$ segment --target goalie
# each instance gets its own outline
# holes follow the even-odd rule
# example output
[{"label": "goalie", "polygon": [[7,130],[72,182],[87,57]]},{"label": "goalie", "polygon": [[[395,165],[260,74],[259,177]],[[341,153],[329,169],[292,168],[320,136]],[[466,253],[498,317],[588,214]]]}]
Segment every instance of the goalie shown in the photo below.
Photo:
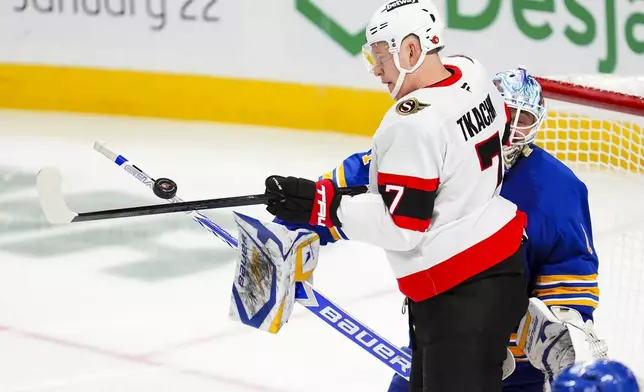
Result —
[{"label": "goalie", "polygon": [[[594,248],[587,190],[584,184],[562,163],[534,144],[538,130],[547,115],[540,84],[523,69],[514,69],[496,74],[494,82],[503,95],[511,113],[511,127],[505,136],[503,153],[506,166],[506,172],[501,194],[528,214],[526,253],[526,270],[529,294],[534,297],[530,302],[530,323],[523,322],[518,340],[515,332],[510,339],[509,348],[515,356],[516,370],[504,383],[504,392],[537,392],[548,388],[551,381],[564,369],[574,362],[587,357],[604,357],[606,348],[593,332],[593,312],[598,305],[599,291],[597,282],[598,260]],[[343,186],[367,185],[371,151],[350,155],[338,168],[321,176]],[[341,228],[326,229],[315,227],[322,245],[348,238]],[[408,382],[396,374],[390,386],[389,392],[406,392]],[[536,334],[545,323],[547,334],[541,339],[536,336],[529,340],[530,334]],[[526,356],[526,342],[532,343]],[[571,323],[564,326],[559,318]],[[300,228],[307,225],[291,225]]]},{"label": "goalie", "polygon": [[593,311],[597,308],[599,299],[597,254],[594,248],[587,188],[568,167],[534,144],[539,129],[547,114],[540,84],[522,68],[498,73],[494,80],[510,108],[513,120],[508,142],[504,149],[504,157],[508,170],[501,193],[528,214],[528,241],[526,245],[527,272],[531,299],[528,313],[521,324],[518,333],[512,336],[510,344],[517,362],[517,370],[505,382],[505,391],[534,391],[549,390],[550,384],[565,368],[580,360],[606,357],[606,346],[596,336],[593,330]]}]

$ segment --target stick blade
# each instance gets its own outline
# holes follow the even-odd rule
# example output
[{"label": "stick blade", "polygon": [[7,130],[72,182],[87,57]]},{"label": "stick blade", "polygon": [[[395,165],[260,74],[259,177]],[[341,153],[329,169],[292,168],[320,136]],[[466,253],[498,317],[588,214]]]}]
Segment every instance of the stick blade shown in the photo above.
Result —
[{"label": "stick blade", "polygon": [[100,141],[95,141],[93,149],[95,150],[114,162],[117,160],[118,155],[110,149],[107,146],[106,142]]},{"label": "stick blade", "polygon": [[37,187],[40,204],[46,218],[50,223],[59,224],[71,223],[77,214],[70,210],[66,204],[62,191],[62,180],[60,170],[54,167],[47,167],[40,170],[37,176]]}]

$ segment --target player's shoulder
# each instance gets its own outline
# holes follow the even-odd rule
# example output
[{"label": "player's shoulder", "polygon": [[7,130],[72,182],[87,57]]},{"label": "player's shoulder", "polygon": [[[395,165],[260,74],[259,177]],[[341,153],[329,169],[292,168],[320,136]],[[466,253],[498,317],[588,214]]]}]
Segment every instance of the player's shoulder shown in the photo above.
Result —
[{"label": "player's shoulder", "polygon": [[456,55],[447,56],[442,59],[443,64],[448,66],[457,67],[466,75],[483,75],[487,74],[487,70],[483,64],[475,58],[464,54],[454,54]]},{"label": "player's shoulder", "polygon": [[565,216],[575,213],[580,202],[584,202],[588,196],[587,187],[570,168],[546,151],[538,146],[533,146],[530,156],[525,158],[525,165],[529,172],[528,176],[533,185],[535,205],[552,218],[556,217],[559,221]]},{"label": "player's shoulder", "polygon": [[482,99],[492,93],[498,93],[495,88],[484,66],[475,59],[464,55],[456,55],[441,59],[443,66],[450,72],[450,76],[445,79],[431,85],[423,87],[414,92],[416,98],[422,102],[431,104],[435,115],[448,118],[461,112],[464,108],[469,107],[473,104],[479,104]]},{"label": "player's shoulder", "polygon": [[479,94],[472,94],[469,90],[470,83],[478,84],[480,79],[485,79],[491,89],[491,79],[487,78],[485,69],[480,62],[467,56],[457,55],[443,58],[443,64],[450,72],[451,76],[435,84],[418,89],[397,100],[390,108],[383,119],[379,130],[381,134],[385,129],[407,128],[422,132],[436,132],[449,120],[467,106],[478,99]]},{"label": "player's shoulder", "polygon": [[444,121],[444,113],[437,109],[437,102],[432,99],[432,97],[424,93],[423,88],[410,93],[396,101],[390,108],[385,115],[376,134],[380,134],[396,132],[403,129],[407,132],[423,133],[432,130],[437,130]]},{"label": "player's shoulder", "polygon": [[566,189],[587,189],[582,180],[577,177],[573,170],[547,151],[537,145],[533,145],[531,154],[527,164],[535,165],[535,175],[544,179],[548,179],[553,188]]}]

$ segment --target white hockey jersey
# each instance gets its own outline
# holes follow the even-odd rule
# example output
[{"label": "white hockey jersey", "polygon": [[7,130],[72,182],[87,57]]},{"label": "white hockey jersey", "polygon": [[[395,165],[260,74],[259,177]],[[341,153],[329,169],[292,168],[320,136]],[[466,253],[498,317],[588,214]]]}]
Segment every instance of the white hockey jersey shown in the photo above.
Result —
[{"label": "white hockey jersey", "polygon": [[445,67],[453,74],[448,79],[414,92],[402,98],[388,111],[373,138],[369,184],[370,192],[353,197],[343,196],[338,211],[342,229],[350,239],[369,243],[384,248],[402,293],[415,301],[420,301],[444,292],[473,276],[501,262],[519,249],[527,219],[514,205],[499,195],[504,170],[501,152],[502,139],[508,118],[508,112],[502,98],[481,63],[463,56],[444,58]]}]

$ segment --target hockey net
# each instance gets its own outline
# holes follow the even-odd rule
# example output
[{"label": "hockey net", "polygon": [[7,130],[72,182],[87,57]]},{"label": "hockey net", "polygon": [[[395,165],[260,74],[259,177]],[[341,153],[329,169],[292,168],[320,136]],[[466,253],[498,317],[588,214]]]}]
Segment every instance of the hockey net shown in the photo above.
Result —
[{"label": "hockey net", "polygon": [[623,362],[632,369],[641,381],[644,377],[644,99],[644,77],[618,77],[607,75],[576,75],[578,76],[540,79],[548,107],[548,117],[541,129],[537,143],[573,169],[588,187],[595,246],[600,264],[598,283],[600,291],[599,306],[595,314],[596,331],[608,344],[610,358]]}]

